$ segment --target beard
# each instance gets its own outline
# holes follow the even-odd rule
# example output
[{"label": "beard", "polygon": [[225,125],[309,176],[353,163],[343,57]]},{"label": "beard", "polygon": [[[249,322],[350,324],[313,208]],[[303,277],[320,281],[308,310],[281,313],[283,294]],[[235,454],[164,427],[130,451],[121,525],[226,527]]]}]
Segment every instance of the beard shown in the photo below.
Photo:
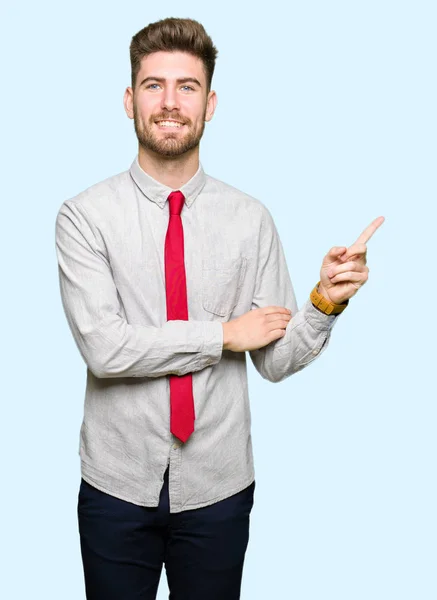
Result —
[{"label": "beard", "polygon": [[173,157],[180,156],[198,146],[203,135],[205,124],[206,106],[203,115],[201,129],[197,132],[189,122],[184,124],[185,134],[183,135],[177,132],[167,131],[161,132],[157,129],[154,120],[152,124],[143,124],[140,119],[135,103],[133,108],[134,114],[134,125],[136,136],[141,147],[146,150],[154,152],[162,157]]}]

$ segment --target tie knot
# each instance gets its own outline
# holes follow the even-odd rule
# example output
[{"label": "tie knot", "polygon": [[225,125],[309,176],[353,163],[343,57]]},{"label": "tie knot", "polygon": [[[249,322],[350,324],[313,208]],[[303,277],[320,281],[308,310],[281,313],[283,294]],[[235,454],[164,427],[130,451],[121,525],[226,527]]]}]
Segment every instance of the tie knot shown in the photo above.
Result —
[{"label": "tie knot", "polygon": [[185,198],[182,192],[178,190],[179,191],[174,191],[169,194],[168,198],[170,215],[180,215],[182,210]]}]

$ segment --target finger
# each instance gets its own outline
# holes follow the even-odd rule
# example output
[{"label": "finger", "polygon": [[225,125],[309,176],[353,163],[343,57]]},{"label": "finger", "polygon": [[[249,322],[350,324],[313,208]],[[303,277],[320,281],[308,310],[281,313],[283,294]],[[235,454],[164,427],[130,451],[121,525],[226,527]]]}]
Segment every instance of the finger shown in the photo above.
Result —
[{"label": "finger", "polygon": [[327,272],[329,277],[333,277],[338,274],[350,271],[357,271],[361,272],[367,268],[363,265],[362,265],[355,261],[350,261],[335,267],[330,267]]},{"label": "finger", "polygon": [[272,305],[274,306],[268,306],[263,309],[265,315],[266,314],[278,313],[287,314],[291,314],[291,310],[285,307],[277,306]]},{"label": "finger", "polygon": [[328,255],[330,258],[334,258],[335,259],[343,253],[348,248],[344,247],[334,247],[329,250]]},{"label": "finger", "polygon": [[359,272],[353,271],[349,271],[344,273],[340,273],[329,280],[334,284],[342,282],[346,282],[361,283],[362,286],[367,280],[368,278],[368,271]]},{"label": "finger", "polygon": [[279,321],[283,322],[287,322],[291,319],[291,315],[287,314],[271,313],[272,314],[267,314],[264,319],[268,322],[275,322]]},{"label": "finger", "polygon": [[332,262],[334,262],[339,259],[339,257],[347,251],[347,247],[332,247],[327,254],[324,259],[323,264],[325,266],[329,265]]},{"label": "finger", "polygon": [[345,254],[341,256],[342,261],[343,260],[347,260],[349,261],[352,256],[357,256],[363,258],[365,258],[365,256],[367,252],[367,248],[366,244],[362,243],[354,243],[353,245],[348,248]]},{"label": "finger", "polygon": [[366,244],[378,228],[381,226],[385,219],[382,215],[373,221],[361,234],[357,239],[355,243],[362,243]]}]

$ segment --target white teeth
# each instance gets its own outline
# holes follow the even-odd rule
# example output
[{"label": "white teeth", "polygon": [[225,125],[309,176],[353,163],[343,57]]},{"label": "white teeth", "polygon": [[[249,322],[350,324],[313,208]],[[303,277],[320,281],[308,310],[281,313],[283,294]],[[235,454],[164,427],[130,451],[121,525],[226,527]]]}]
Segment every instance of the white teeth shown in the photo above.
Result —
[{"label": "white teeth", "polygon": [[165,121],[160,121],[157,123],[161,126],[172,127],[180,127],[183,125],[180,123]]}]

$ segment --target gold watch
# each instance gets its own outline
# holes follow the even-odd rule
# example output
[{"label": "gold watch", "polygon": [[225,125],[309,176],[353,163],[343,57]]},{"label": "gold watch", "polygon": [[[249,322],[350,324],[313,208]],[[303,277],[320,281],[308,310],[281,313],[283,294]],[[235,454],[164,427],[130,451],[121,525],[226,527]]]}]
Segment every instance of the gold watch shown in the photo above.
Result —
[{"label": "gold watch", "polygon": [[344,309],[348,306],[349,300],[342,304],[335,304],[328,300],[321,294],[318,291],[319,281],[311,292],[310,297],[312,304],[320,311],[328,315],[341,313]]}]

